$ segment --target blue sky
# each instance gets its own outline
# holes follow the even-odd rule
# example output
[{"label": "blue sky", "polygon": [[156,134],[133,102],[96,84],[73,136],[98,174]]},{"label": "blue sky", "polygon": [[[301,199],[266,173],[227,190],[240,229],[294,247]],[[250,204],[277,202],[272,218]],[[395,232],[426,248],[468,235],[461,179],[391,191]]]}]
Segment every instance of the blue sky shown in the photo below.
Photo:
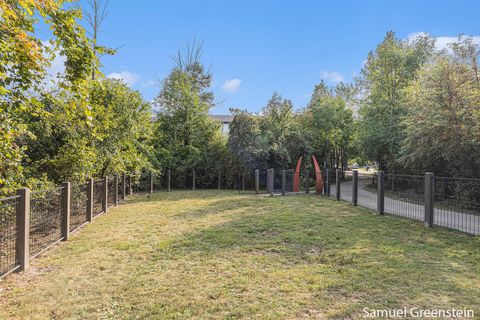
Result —
[{"label": "blue sky", "polygon": [[480,11],[480,1],[371,1],[259,1],[198,1],[110,0],[108,15],[99,38],[99,43],[112,47],[122,46],[117,55],[103,58],[103,71],[106,75],[123,77],[149,101],[159,92],[158,82],[167,75],[173,64],[170,55],[194,38],[204,42],[203,62],[211,67],[214,77],[212,88],[220,104],[212,109],[212,113],[227,113],[231,106],[257,112],[264,106],[274,91],[292,100],[296,108],[303,107],[307,102],[315,84],[323,78],[332,85],[340,80],[351,81],[353,75],[358,74],[369,51],[373,50],[390,29],[402,39],[419,32],[427,32],[439,39],[440,45],[461,33],[476,36],[480,36],[480,24],[477,16]]}]

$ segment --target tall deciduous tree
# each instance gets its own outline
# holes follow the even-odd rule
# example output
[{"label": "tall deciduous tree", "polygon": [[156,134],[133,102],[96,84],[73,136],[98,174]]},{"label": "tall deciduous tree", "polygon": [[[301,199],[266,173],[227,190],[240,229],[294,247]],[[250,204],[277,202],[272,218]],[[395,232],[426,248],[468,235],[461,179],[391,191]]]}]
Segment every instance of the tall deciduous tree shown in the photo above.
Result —
[{"label": "tall deciduous tree", "polygon": [[478,63],[479,47],[473,43],[471,38],[461,36],[457,42],[451,45],[452,53],[445,51],[439,53],[437,57],[422,67],[417,78],[408,89],[408,113],[404,121],[405,131],[405,137],[402,150],[402,160],[417,171],[432,170],[436,173],[443,175],[459,175],[469,177],[480,177],[480,86],[478,78]]},{"label": "tall deciduous tree", "polygon": [[427,36],[420,37],[413,41],[399,41],[393,32],[388,32],[383,41],[378,46],[374,52],[369,53],[367,60],[363,69],[360,81],[363,97],[359,111],[360,115],[359,132],[361,147],[366,157],[377,162],[380,169],[393,171],[401,165],[398,161],[400,154],[400,146],[404,137],[402,120],[406,113],[405,102],[405,88],[415,79],[418,69],[431,57],[433,46],[433,40]]},{"label": "tall deciduous tree", "polygon": [[[6,0],[0,2],[1,21],[0,26],[0,187],[4,193],[9,193],[21,184],[29,183],[24,177],[22,164],[25,148],[22,141],[28,134],[26,121],[34,114],[41,112],[42,107],[34,93],[40,91],[40,84],[45,76],[46,68],[53,57],[51,52],[58,51],[66,58],[64,74],[59,85],[79,97],[83,96],[85,80],[94,68],[96,60],[83,28],[76,21],[81,15],[81,11],[64,8],[64,1],[58,0],[26,0],[22,1]],[[52,31],[52,38],[49,47],[45,46],[35,34],[37,17],[43,18],[44,22],[50,26]],[[89,113],[85,99],[81,99],[75,107],[81,109],[87,117]]]},{"label": "tall deciduous tree", "polygon": [[157,137],[162,137],[156,140],[155,149],[157,156],[157,166],[161,168],[169,168],[182,173],[183,178],[191,170],[200,167],[206,160],[206,151],[209,145],[219,133],[219,124],[215,122],[209,117],[208,113],[213,104],[213,94],[209,89],[211,85],[212,77],[210,72],[206,70],[200,61],[201,53],[201,45],[197,46],[195,43],[187,47],[185,52],[179,52],[175,59],[176,65],[168,76],[162,81],[162,89],[154,102],[159,110],[156,121],[157,127]]}]

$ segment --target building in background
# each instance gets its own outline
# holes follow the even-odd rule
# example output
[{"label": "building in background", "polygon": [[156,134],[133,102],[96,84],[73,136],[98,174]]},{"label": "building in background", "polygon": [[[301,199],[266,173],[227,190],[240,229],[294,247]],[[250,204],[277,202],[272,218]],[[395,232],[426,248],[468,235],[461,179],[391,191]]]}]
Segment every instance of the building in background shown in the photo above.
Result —
[{"label": "building in background", "polygon": [[223,134],[227,136],[229,133],[229,126],[233,119],[233,115],[210,115],[212,118],[222,123],[221,130],[222,134]]}]

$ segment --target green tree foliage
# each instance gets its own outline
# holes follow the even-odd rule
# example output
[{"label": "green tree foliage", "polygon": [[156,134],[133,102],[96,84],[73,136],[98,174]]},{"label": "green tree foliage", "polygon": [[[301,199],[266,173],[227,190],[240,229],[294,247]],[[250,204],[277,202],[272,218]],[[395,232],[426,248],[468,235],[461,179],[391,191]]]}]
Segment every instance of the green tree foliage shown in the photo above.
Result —
[{"label": "green tree foliage", "polygon": [[323,81],[316,86],[310,102],[305,111],[307,119],[308,129],[310,132],[311,145],[313,146],[314,153],[319,159],[323,159],[329,167],[333,167],[346,169],[352,148],[352,138],[354,130],[353,117],[353,113],[351,109],[347,108],[345,99],[340,94],[346,91],[345,86],[341,83],[338,85],[336,90],[327,87]]},{"label": "green tree foliage", "polygon": [[405,89],[416,77],[418,70],[431,57],[433,46],[433,40],[427,36],[418,38],[414,41],[399,41],[393,32],[388,32],[383,41],[378,46],[374,52],[370,52],[362,72],[359,84],[361,88],[362,99],[359,111],[361,117],[359,125],[359,136],[360,148],[366,157],[377,162],[381,170],[395,171],[400,165],[399,160],[401,143],[404,138],[404,128],[402,120],[406,113],[405,102],[406,96]]},{"label": "green tree foliage", "polygon": [[174,177],[178,178],[177,185],[184,186],[188,183],[188,177],[193,169],[200,171],[209,169],[209,175],[220,169],[214,163],[223,159],[218,157],[225,152],[225,143],[219,131],[219,124],[209,117],[208,113],[213,104],[213,93],[209,91],[212,79],[210,72],[206,70],[200,61],[201,47],[194,44],[184,53],[180,52],[175,59],[176,65],[168,76],[163,81],[161,90],[155,101],[159,111],[156,120],[156,137],[155,142],[156,168],[174,170]]},{"label": "green tree foliage", "polygon": [[39,178],[45,176],[50,181],[57,183],[68,180],[75,181],[83,181],[89,177],[100,177],[114,173],[137,171],[148,166],[148,158],[151,151],[149,145],[152,133],[150,105],[144,102],[139,93],[130,89],[123,83],[117,80],[106,79],[102,81],[91,81],[88,90],[91,117],[87,119],[81,110],[74,108],[78,100],[62,91],[46,95],[42,98],[41,102],[44,107],[41,113],[31,116],[28,122],[28,129],[31,134],[23,143],[27,147],[24,167],[28,169],[28,176]]},{"label": "green tree foliage", "polygon": [[234,118],[230,126],[230,130],[228,144],[231,151],[244,167],[249,170],[271,167],[280,168],[286,168],[292,165],[292,147],[297,147],[292,144],[293,141],[295,117],[291,101],[283,98],[277,93],[273,93],[271,98],[263,109],[261,115],[255,115],[248,112],[236,109],[231,110],[234,115]]},{"label": "green tree foliage", "polygon": [[468,37],[460,37],[458,42],[451,45],[452,52],[445,51],[441,52],[431,61],[422,67],[417,78],[408,89],[408,113],[403,123],[405,127],[405,137],[402,150],[402,160],[417,171],[431,170],[442,175],[459,175],[469,177],[480,177],[480,87],[478,71],[478,61],[479,47]]},{"label": "green tree foliage", "polygon": [[[0,188],[3,193],[11,193],[15,188],[25,184],[30,185],[34,183],[25,176],[23,167],[26,147],[23,142],[32,134],[27,130],[29,118],[43,112],[43,106],[34,93],[42,90],[42,83],[45,76],[45,69],[53,58],[53,54],[56,50],[66,57],[65,72],[59,85],[79,97],[83,96],[86,78],[93,70],[96,60],[84,31],[77,21],[81,14],[79,10],[64,9],[64,1],[58,0],[25,0],[21,1],[9,0],[0,1],[0,28]],[[36,35],[36,22],[39,17],[52,29],[52,39],[48,47]],[[75,108],[82,108],[87,117],[89,113],[85,99],[80,99]]]}]

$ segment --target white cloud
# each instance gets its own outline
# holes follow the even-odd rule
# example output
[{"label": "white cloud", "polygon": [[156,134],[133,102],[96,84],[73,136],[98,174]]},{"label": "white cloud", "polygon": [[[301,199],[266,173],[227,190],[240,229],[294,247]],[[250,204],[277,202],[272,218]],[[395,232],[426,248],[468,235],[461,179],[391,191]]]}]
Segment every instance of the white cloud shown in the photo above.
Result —
[{"label": "white cloud", "polygon": [[[445,49],[450,50],[448,44],[456,42],[458,40],[458,36],[442,36],[438,37],[433,37],[436,39],[435,46],[438,50],[442,50]],[[421,36],[430,35],[426,32],[414,32],[416,33],[411,33],[407,36],[406,40],[412,42],[410,41],[414,41],[417,37]],[[472,36],[473,42],[480,45],[480,36]]]},{"label": "white cloud", "polygon": [[157,84],[156,83],[156,82],[152,80],[149,80],[142,83],[142,85],[143,88],[151,87]]},{"label": "white cloud", "polygon": [[240,87],[242,80],[240,79],[233,79],[231,80],[226,80],[222,86],[222,89],[226,92],[230,93],[234,93],[238,91]]},{"label": "white cloud", "polygon": [[322,71],[320,75],[321,75],[322,78],[328,82],[332,83],[336,83],[340,82],[344,80],[344,77],[339,73],[335,71]]},{"label": "white cloud", "polygon": [[137,74],[129,72],[130,71],[122,71],[119,73],[111,73],[106,77],[112,79],[116,79],[124,81],[130,87],[138,81],[140,77]]}]

